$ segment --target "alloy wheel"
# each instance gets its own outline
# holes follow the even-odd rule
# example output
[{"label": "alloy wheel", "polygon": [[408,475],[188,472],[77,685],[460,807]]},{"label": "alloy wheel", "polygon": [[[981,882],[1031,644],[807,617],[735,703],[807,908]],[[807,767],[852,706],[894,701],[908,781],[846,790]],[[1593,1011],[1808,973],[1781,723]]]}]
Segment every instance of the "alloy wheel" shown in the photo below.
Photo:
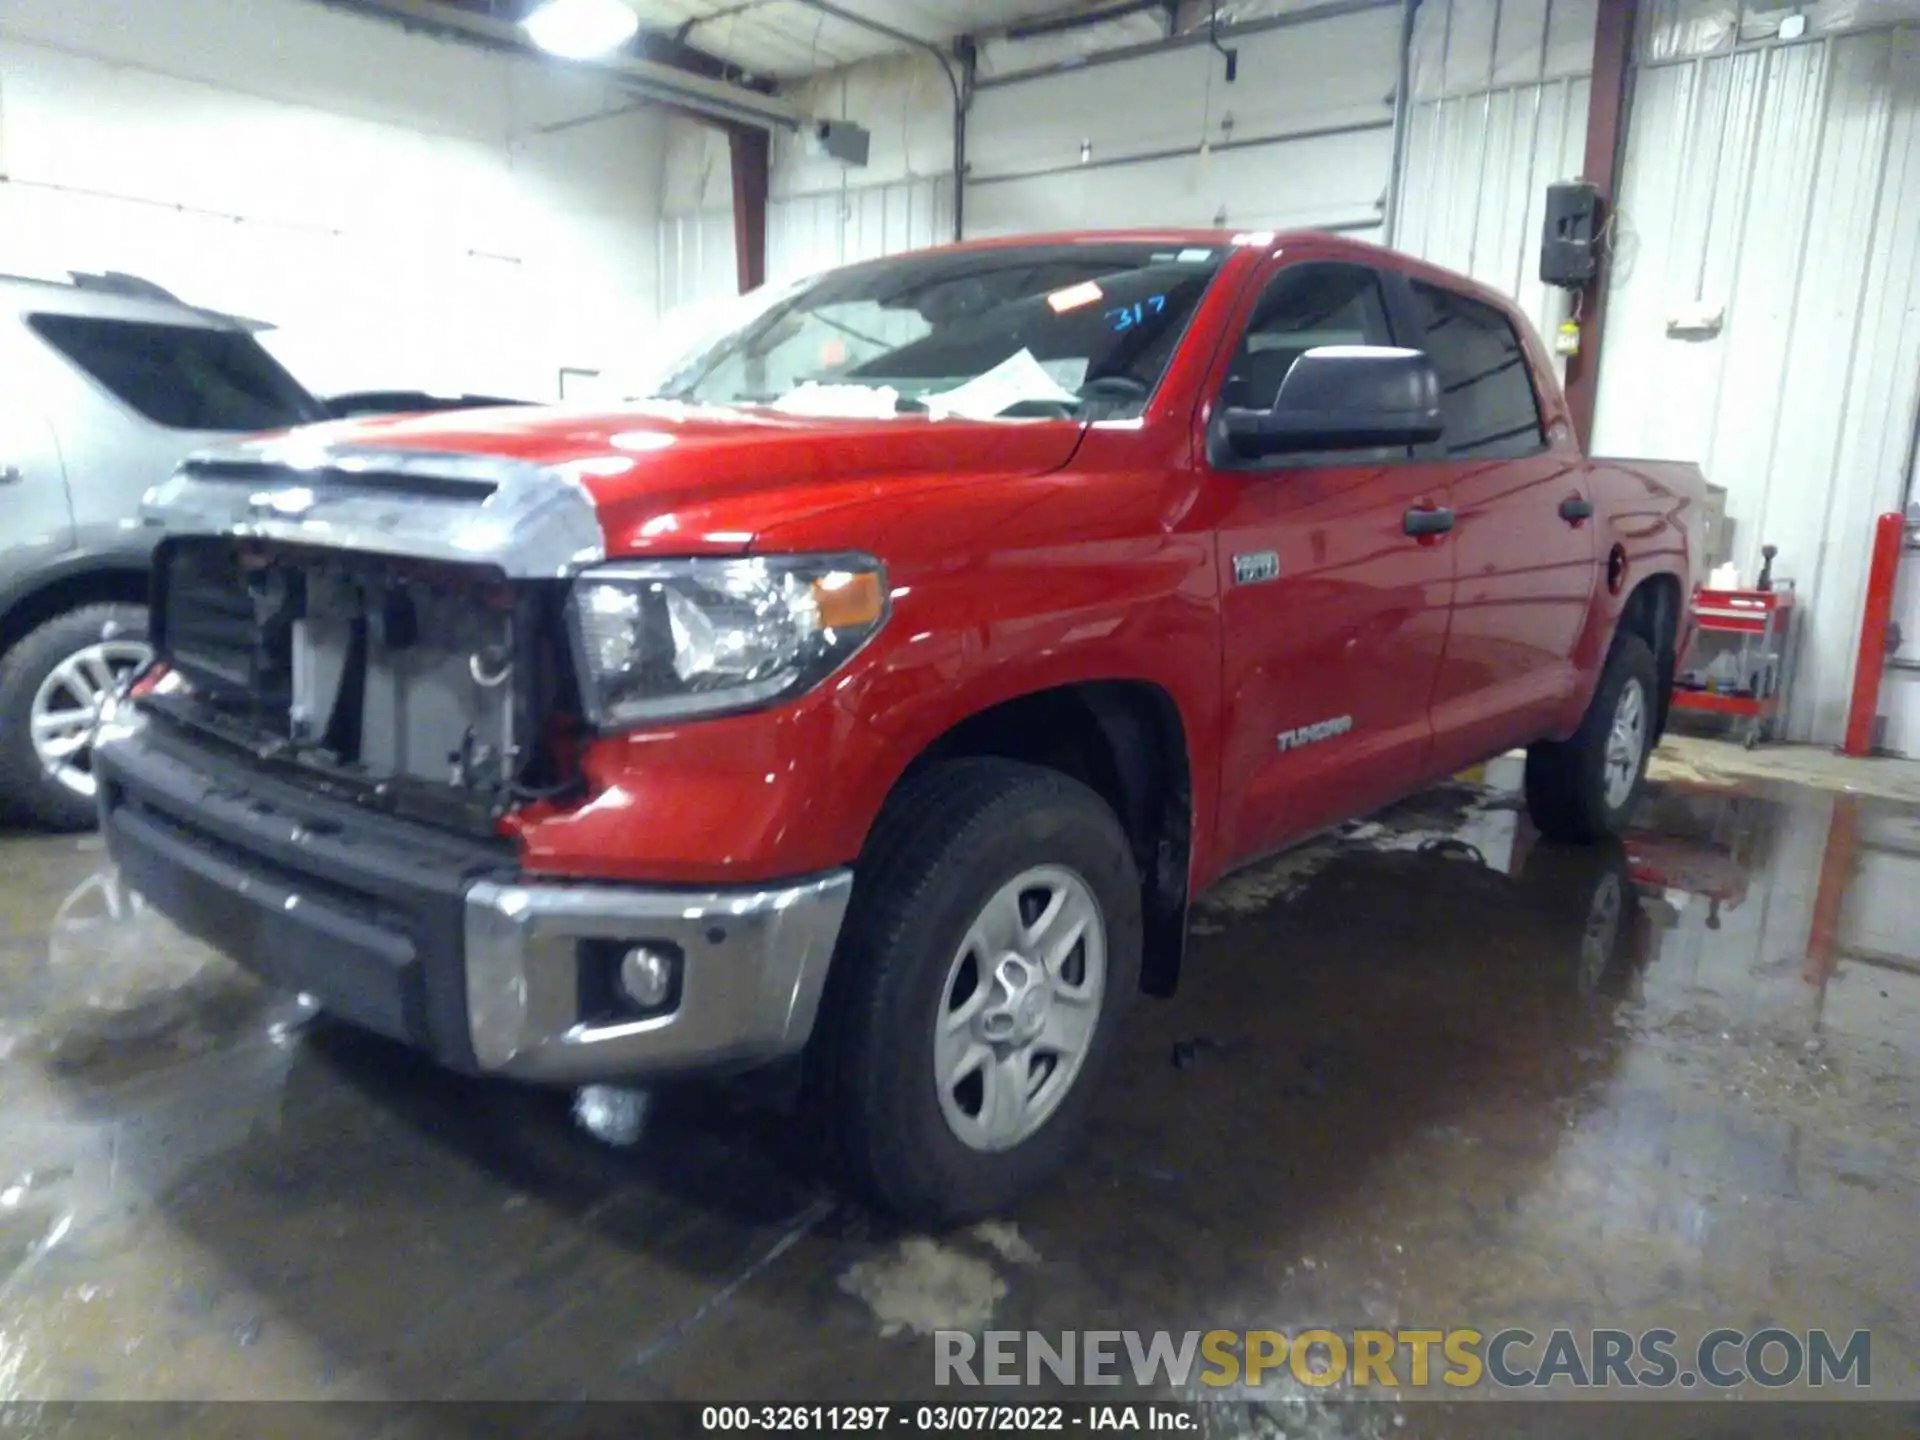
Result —
[{"label": "alloy wheel", "polygon": [[1647,710],[1644,691],[1638,679],[1629,679],[1619,694],[1605,749],[1605,798],[1610,809],[1617,810],[1626,804],[1638,779],[1646,743],[1646,720]]},{"label": "alloy wheel", "polygon": [[150,647],[138,640],[104,639],[74,652],[52,668],[36,690],[28,716],[34,752],[48,775],[76,795],[92,799],[97,789],[91,766],[91,746],[105,704],[151,657]]},{"label": "alloy wheel", "polygon": [[935,1078],[942,1113],[954,1135],[972,1149],[994,1153],[1011,1149],[1035,1134],[1068,1094],[1090,1051],[1102,1009],[1107,973],[1106,933],[1099,905],[1085,879],[1065,867],[1038,865],[1002,884],[979,911],[949,967],[934,1025]]}]

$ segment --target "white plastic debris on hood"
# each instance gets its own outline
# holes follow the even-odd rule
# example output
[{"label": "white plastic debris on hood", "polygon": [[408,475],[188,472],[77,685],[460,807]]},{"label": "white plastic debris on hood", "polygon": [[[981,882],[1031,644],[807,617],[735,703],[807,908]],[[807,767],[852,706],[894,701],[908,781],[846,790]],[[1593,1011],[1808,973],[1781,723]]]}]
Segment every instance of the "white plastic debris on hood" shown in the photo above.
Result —
[{"label": "white plastic debris on hood", "polygon": [[949,391],[920,397],[934,418],[992,419],[1000,416],[1011,407],[1024,403],[1046,403],[1076,406],[1079,398],[1055,380],[1028,349],[1023,348],[995,367]]},{"label": "white plastic debris on hood", "polygon": [[856,384],[838,384],[807,381],[770,403],[769,408],[791,415],[827,418],[891,418],[898,414],[899,391],[891,387],[873,387]]}]

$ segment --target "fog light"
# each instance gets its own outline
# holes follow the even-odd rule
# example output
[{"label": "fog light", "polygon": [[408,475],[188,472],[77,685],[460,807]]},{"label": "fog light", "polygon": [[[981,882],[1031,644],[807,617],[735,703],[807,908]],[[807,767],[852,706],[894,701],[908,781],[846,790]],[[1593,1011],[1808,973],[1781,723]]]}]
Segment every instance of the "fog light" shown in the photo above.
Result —
[{"label": "fog light", "polygon": [[620,986],[626,997],[642,1009],[654,1009],[664,1004],[671,994],[674,971],[673,957],[659,950],[645,946],[637,946],[626,951],[619,962],[618,977]]}]

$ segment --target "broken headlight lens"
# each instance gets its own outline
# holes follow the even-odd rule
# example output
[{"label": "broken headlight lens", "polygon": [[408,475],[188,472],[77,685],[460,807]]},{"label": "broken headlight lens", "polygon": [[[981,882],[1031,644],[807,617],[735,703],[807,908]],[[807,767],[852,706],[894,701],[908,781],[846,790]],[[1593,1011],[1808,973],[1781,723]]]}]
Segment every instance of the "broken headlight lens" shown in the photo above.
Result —
[{"label": "broken headlight lens", "polygon": [[888,592],[883,566],[864,554],[688,559],[614,564],[587,571],[574,582],[569,602],[570,624],[582,697],[591,723],[602,729],[718,714],[764,706],[811,688],[851,656],[885,622]]}]

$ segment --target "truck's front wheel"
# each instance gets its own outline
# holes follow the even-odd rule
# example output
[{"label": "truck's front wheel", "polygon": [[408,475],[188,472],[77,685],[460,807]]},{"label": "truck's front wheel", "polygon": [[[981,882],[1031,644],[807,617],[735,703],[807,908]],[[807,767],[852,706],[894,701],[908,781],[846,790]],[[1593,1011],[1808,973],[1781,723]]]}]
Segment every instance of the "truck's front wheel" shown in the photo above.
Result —
[{"label": "truck's front wheel", "polygon": [[999,1209],[1061,1161],[1080,1129],[1121,1012],[1138,983],[1141,942],[1139,883],[1125,833],[1110,808],[1089,789],[1053,771],[997,760],[965,760],[936,767],[901,787],[869,843],[834,969],[816,1050],[817,1090],[850,1180],[883,1208],[920,1223],[940,1225]]}]

